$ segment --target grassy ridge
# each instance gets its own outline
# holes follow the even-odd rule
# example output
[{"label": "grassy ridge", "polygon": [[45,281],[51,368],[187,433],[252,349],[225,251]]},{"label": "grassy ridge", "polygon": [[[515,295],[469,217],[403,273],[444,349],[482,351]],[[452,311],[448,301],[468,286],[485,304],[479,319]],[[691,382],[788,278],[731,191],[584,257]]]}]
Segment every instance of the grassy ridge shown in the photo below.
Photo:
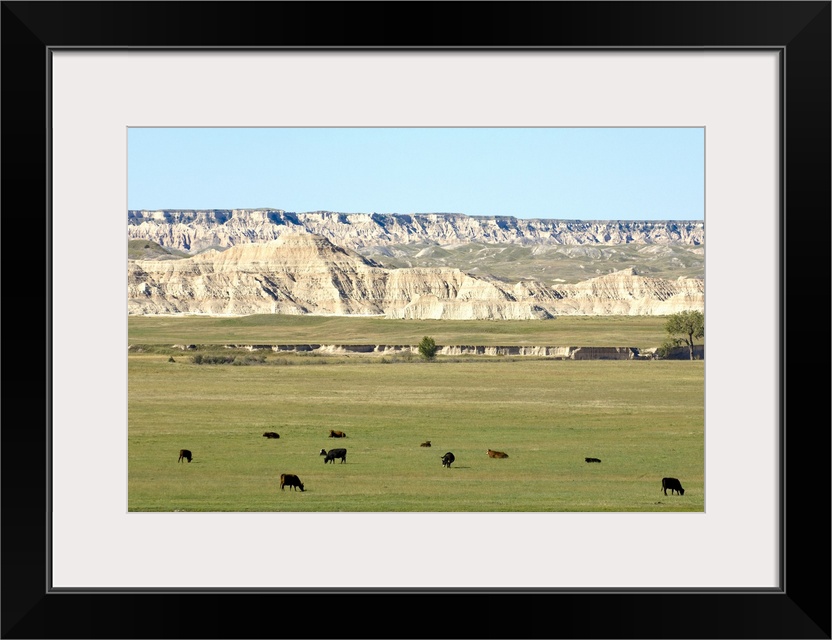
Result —
[{"label": "grassy ridge", "polygon": [[433,337],[438,344],[499,346],[514,345],[541,346],[615,346],[645,348],[659,347],[666,338],[664,327],[667,318],[659,316],[563,316],[550,320],[516,321],[393,320],[375,317],[337,317],[270,315],[252,315],[241,317],[205,317],[187,316],[165,317],[132,316],[128,317],[128,333],[131,344],[221,344],[228,343],[251,344],[283,344],[306,343],[341,344],[416,344],[426,335]]},{"label": "grassy ridge", "polygon": [[[344,362],[330,366],[264,366],[192,365],[183,358],[171,364],[163,355],[129,354],[128,506],[131,511],[437,511],[704,511],[704,362],[660,361],[631,362],[474,359],[468,362],[406,363]],[[165,341],[205,342],[209,334],[228,341],[243,341],[229,327],[258,332],[269,326],[301,331],[293,322],[266,324],[257,317],[233,320],[187,319],[203,333],[174,336],[171,328],[155,327]],[[283,472],[296,473],[306,485],[305,493],[278,490],[278,475]],[[664,475],[679,477],[686,489],[686,496],[663,496],[659,482]],[[348,448],[347,464],[325,464],[318,451],[338,446]],[[439,458],[448,450],[458,458],[451,469],[443,469]],[[180,447],[193,450],[193,463],[176,463]],[[488,447],[508,452],[508,460],[492,460],[485,455]],[[326,438],[330,428],[346,431],[347,439]],[[266,430],[280,433],[278,441],[261,437]],[[315,318],[314,326],[322,330],[331,319]],[[585,456],[599,457],[602,464],[585,464]],[[131,341],[136,320],[163,320],[131,317]],[[412,336],[436,333],[420,327]],[[432,440],[431,449],[418,446],[424,440]],[[502,342],[505,334],[496,333],[494,345]]]},{"label": "grassy ridge", "polygon": [[640,276],[673,279],[684,277],[705,278],[705,245],[663,245],[636,243],[609,245],[555,245],[539,244],[529,245],[481,243],[472,242],[453,245],[438,245],[426,243],[412,243],[360,248],[359,252],[389,268],[414,267],[452,267],[476,275],[487,275],[512,283],[530,279],[548,284],[575,283],[634,266]]}]

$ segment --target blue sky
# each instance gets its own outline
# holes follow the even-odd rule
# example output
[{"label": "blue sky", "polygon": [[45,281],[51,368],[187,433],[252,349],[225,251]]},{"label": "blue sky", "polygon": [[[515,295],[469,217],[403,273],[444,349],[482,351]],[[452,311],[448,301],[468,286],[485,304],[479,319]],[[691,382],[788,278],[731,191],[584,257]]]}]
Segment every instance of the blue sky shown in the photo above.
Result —
[{"label": "blue sky", "polygon": [[700,220],[704,218],[704,128],[129,128],[128,133],[128,209],[218,209],[271,208],[297,212],[325,210],[349,213],[462,213],[471,215],[531,218],[625,220]]}]

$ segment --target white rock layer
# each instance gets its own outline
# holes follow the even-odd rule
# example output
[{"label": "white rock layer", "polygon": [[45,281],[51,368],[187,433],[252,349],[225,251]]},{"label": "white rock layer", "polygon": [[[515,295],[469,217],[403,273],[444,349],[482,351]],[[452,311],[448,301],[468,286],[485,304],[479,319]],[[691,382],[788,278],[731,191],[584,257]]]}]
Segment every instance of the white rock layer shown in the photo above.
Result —
[{"label": "white rock layer", "polygon": [[239,209],[235,210],[132,210],[128,212],[128,239],[150,239],[165,247],[193,253],[212,247],[228,247],[243,244],[268,242],[288,233],[303,231],[325,237],[337,245],[354,249],[404,243],[426,242],[441,245],[476,242],[508,244],[607,245],[634,243],[662,245],[673,244],[699,245],[704,243],[704,221],[591,221],[544,219],[518,219],[510,216],[494,217],[446,213],[409,214],[343,213],[325,211],[294,213],[278,209]]},{"label": "white rock layer", "polygon": [[304,233],[283,235],[268,243],[239,245],[222,252],[212,250],[184,260],[134,261],[128,262],[128,313],[134,315],[179,314],[240,315],[260,314],[383,315],[389,318],[426,319],[501,319],[522,320],[546,318],[561,315],[662,315],[684,310],[704,310],[704,281],[691,278],[672,280],[640,277],[631,269],[594,278],[577,284],[548,287],[534,281],[512,285],[476,278],[457,269],[442,268],[383,269],[353,251],[336,246],[324,238]]}]

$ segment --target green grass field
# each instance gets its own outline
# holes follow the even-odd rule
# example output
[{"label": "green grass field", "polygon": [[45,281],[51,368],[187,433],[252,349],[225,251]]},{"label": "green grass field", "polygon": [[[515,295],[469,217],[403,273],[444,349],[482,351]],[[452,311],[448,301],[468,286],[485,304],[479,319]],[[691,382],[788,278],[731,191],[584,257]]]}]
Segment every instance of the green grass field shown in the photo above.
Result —
[{"label": "green grass field", "polygon": [[507,321],[394,320],[376,317],[343,317],[264,315],[239,317],[202,317],[198,316],[168,317],[132,316],[127,320],[130,344],[283,344],[306,343],[339,344],[416,344],[426,335],[433,337],[438,344],[501,346],[515,345],[532,346],[612,346],[644,348],[658,347],[666,338],[664,327],[667,318],[660,316],[561,316],[551,320]]},{"label": "green grass field", "polygon": [[[130,511],[445,512],[596,512],[704,511],[704,363],[700,361],[567,361],[479,356],[433,362],[382,361],[377,357],[295,356],[247,366],[193,364],[191,355],[179,352],[171,363],[168,353],[129,353],[128,507]],[[538,323],[411,323],[363,319],[299,318],[256,316],[248,318],[129,318],[130,344],[257,342],[337,342],[416,343],[424,334],[459,344],[508,344],[563,344],[548,327],[569,337],[568,344],[591,344],[580,322],[547,321]],[[654,346],[661,342],[663,319],[607,318],[594,326],[610,336],[597,344]],[[661,494],[661,477],[677,476],[687,491],[684,496]],[[347,463],[324,464],[320,448],[347,447]],[[297,473],[307,491],[279,490],[279,473]],[[177,463],[179,448],[193,450],[193,463]],[[449,450],[457,457],[451,469],[442,468],[440,457]],[[498,461],[485,455],[488,448],[507,452],[510,458]],[[329,428],[346,431],[346,439],[328,439]],[[280,439],[262,438],[264,431],[278,431]],[[586,464],[586,456],[601,458],[602,464]],[[429,449],[418,446],[427,439],[433,443]]]}]

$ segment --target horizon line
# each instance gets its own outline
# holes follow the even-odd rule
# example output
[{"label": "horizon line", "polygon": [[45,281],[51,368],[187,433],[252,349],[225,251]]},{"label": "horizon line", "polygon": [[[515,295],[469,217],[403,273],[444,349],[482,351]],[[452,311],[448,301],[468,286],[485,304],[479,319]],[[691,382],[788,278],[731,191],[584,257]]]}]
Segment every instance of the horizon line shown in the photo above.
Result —
[{"label": "horizon line", "polygon": [[469,214],[458,212],[443,212],[437,211],[404,213],[396,212],[341,211],[330,209],[316,209],[301,211],[294,211],[273,207],[253,207],[211,208],[158,207],[154,208],[128,208],[128,213],[137,212],[201,212],[220,211],[224,212],[247,211],[262,211],[279,212],[292,214],[325,213],[344,215],[366,215],[417,216],[436,215],[491,219],[507,218],[519,220],[552,220],[576,222],[609,221],[649,222],[664,221],[681,221],[704,222],[704,218],[608,218],[597,218],[542,217],[538,216],[527,218],[509,214],[497,214],[493,215],[481,214]]}]

